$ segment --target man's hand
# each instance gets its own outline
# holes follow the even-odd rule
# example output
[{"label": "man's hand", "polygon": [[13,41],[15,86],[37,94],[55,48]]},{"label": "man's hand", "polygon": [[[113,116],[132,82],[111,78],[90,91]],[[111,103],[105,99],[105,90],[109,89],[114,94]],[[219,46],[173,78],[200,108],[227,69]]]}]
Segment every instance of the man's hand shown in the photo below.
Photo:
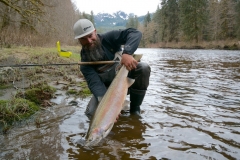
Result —
[{"label": "man's hand", "polygon": [[116,118],[115,122],[114,122],[115,124],[118,120],[121,114],[120,112],[119,114]]},{"label": "man's hand", "polygon": [[134,59],[132,55],[126,54],[122,54],[121,65],[122,63],[125,67],[126,65],[127,70],[129,70],[129,71],[133,69],[136,69],[138,62]]}]

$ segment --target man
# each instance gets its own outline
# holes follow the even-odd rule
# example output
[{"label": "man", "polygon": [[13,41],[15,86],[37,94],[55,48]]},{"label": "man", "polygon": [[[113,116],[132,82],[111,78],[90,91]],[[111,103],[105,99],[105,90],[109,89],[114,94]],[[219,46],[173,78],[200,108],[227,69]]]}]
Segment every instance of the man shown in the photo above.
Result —
[{"label": "man", "polygon": [[[82,49],[80,53],[82,62],[95,61],[106,61],[113,60],[115,56],[115,52],[117,55],[122,49],[122,44],[124,47],[120,58],[121,60],[121,64],[126,66],[129,71],[128,77],[136,80],[129,89],[130,99],[130,114],[140,115],[140,106],[144,98],[147,88],[149,84],[150,70],[150,66],[147,64],[142,62],[138,62],[134,59],[132,55],[137,49],[141,39],[142,35],[138,30],[131,28],[126,29],[122,30],[116,30],[108,32],[104,34],[97,34],[92,22],[87,19],[80,19],[74,24],[73,28],[75,37],[80,43],[82,45]],[[80,69],[86,80],[90,90],[94,95],[90,101],[85,113],[90,116],[93,115],[97,107],[99,97],[103,97],[107,89],[111,82],[114,78],[116,73],[117,64],[112,65],[81,65]]]}]

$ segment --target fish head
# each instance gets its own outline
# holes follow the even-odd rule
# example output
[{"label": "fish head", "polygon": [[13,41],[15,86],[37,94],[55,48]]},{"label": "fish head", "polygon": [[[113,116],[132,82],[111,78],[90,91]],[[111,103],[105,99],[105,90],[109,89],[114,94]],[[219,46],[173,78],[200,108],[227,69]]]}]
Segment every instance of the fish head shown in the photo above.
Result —
[{"label": "fish head", "polygon": [[101,140],[103,137],[103,132],[101,128],[97,128],[93,130],[92,130],[89,135],[86,141],[85,146],[94,146],[98,144]]},{"label": "fish head", "polygon": [[111,124],[108,125],[102,128],[96,128],[92,130],[88,136],[87,140],[86,141],[85,146],[90,147],[88,146],[93,146],[97,145],[100,141],[108,135],[111,130],[113,126],[112,122]]}]

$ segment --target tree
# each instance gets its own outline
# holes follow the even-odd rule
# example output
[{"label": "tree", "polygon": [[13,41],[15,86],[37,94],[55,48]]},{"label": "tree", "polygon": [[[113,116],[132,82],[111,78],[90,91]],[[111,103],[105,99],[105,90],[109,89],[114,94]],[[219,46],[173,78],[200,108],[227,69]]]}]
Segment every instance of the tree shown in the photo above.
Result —
[{"label": "tree", "polygon": [[94,14],[92,10],[90,14],[88,14],[84,12],[79,12],[78,18],[79,17],[78,19],[86,19],[90,20],[94,25],[95,23],[94,18]]},{"label": "tree", "polygon": [[234,9],[234,7],[236,4],[234,0],[221,0],[220,3],[220,11],[221,9],[220,18],[220,30],[221,28],[220,35],[221,39],[232,38],[236,37],[235,36],[234,31],[234,27],[236,23],[235,18],[236,13]]},{"label": "tree", "polygon": [[177,1],[179,0],[168,0],[167,3],[167,9],[166,9],[168,14],[167,14],[166,18],[167,20],[166,24],[167,22],[168,29],[167,27],[168,33],[168,40],[169,42],[174,41],[172,40],[178,41],[179,24],[180,23],[179,16],[179,10],[178,3]]},{"label": "tree", "polygon": [[126,23],[126,28],[135,28],[135,21],[134,23],[135,20],[133,16],[130,16],[127,22]]},{"label": "tree", "polygon": [[144,25],[146,28],[149,22],[150,24],[151,18],[149,11],[148,12],[145,17],[144,20]]},{"label": "tree", "polygon": [[133,28],[137,29],[139,25],[138,17],[136,15],[133,17],[134,16],[130,16],[126,24],[126,28]]},{"label": "tree", "polygon": [[44,0],[0,0],[0,43],[5,45],[9,45],[13,44],[18,45],[30,45],[28,46],[37,45],[37,46],[53,44],[55,47],[56,41],[60,40],[63,45],[65,41],[70,44],[74,42],[73,36],[74,37],[72,29],[73,25],[79,17],[79,12],[71,1],[67,1],[51,0],[52,1]]},{"label": "tree", "polygon": [[220,11],[219,4],[218,0],[209,0],[208,10],[209,14],[208,31],[208,36],[209,36],[211,40],[218,40],[220,35]]},{"label": "tree", "polygon": [[89,20],[94,24],[95,24],[94,19],[94,14],[92,10],[91,12],[90,19]]},{"label": "tree", "polygon": [[[1,2],[3,5],[3,7],[7,7],[10,10],[8,11],[14,12],[21,16],[21,21],[22,25],[24,25],[31,26],[34,30],[34,26],[31,23],[31,22],[33,19],[37,19],[38,21],[42,20],[40,18],[40,16],[44,14],[43,8],[47,5],[45,4],[44,4],[43,0],[21,0],[17,1],[7,0],[0,0],[0,4]],[[0,15],[0,17],[4,17],[2,18],[6,20],[6,12],[4,12],[4,13]],[[5,25],[1,26],[2,27]]]},{"label": "tree", "polygon": [[162,34],[161,29],[161,23],[162,25],[161,16],[161,11],[159,7],[159,6],[158,4],[156,12],[153,14],[152,22],[154,22],[156,27],[156,36],[155,34],[156,39],[156,43],[161,41],[160,38],[161,40],[160,36],[161,38],[161,32]]},{"label": "tree", "polygon": [[134,22],[135,24],[134,25],[136,29],[139,27],[139,23],[138,16],[136,14],[134,18]]},{"label": "tree", "polygon": [[238,0],[236,6],[235,10],[236,12],[235,19],[236,17],[236,22],[235,29],[236,35],[239,41],[240,39],[240,0]]},{"label": "tree", "polygon": [[149,22],[147,27],[144,27],[144,31],[143,35],[144,45],[147,46],[150,44],[153,44],[158,42],[158,38],[157,33],[158,32],[157,29],[158,25],[153,21],[150,21],[152,22]]},{"label": "tree", "polygon": [[180,12],[180,24],[185,37],[186,37],[187,40],[195,40],[196,43],[198,43],[199,39],[201,39],[202,34],[207,21],[207,12],[206,7],[207,9],[208,0],[179,0]]},{"label": "tree", "polygon": [[160,16],[160,9],[158,5],[156,11],[153,15],[153,18],[152,19],[155,23],[160,24],[161,23]]},{"label": "tree", "polygon": [[161,4],[162,7],[159,12],[159,17],[160,21],[159,28],[159,37],[161,42],[164,42],[168,40],[167,35],[167,31],[168,25],[167,21],[168,17],[167,2],[166,0],[163,0]]}]

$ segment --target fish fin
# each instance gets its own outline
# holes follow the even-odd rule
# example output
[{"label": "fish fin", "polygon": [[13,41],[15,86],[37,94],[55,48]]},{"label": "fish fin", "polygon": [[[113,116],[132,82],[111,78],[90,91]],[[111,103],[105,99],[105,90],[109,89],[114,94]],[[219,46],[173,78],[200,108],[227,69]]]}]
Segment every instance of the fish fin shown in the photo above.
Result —
[{"label": "fish fin", "polygon": [[99,102],[104,98],[102,97],[98,97],[97,100],[98,98],[98,102]]},{"label": "fish fin", "polygon": [[103,134],[103,138],[107,136],[110,132],[114,124],[115,123],[110,123],[105,129]]},{"label": "fish fin", "polygon": [[135,82],[135,79],[132,79],[127,77],[128,88],[129,87]]},{"label": "fish fin", "polygon": [[139,62],[141,59],[143,55],[144,54],[133,54],[134,59]]},{"label": "fish fin", "polygon": [[126,100],[125,100],[122,107],[122,110],[129,110],[130,101]]}]

